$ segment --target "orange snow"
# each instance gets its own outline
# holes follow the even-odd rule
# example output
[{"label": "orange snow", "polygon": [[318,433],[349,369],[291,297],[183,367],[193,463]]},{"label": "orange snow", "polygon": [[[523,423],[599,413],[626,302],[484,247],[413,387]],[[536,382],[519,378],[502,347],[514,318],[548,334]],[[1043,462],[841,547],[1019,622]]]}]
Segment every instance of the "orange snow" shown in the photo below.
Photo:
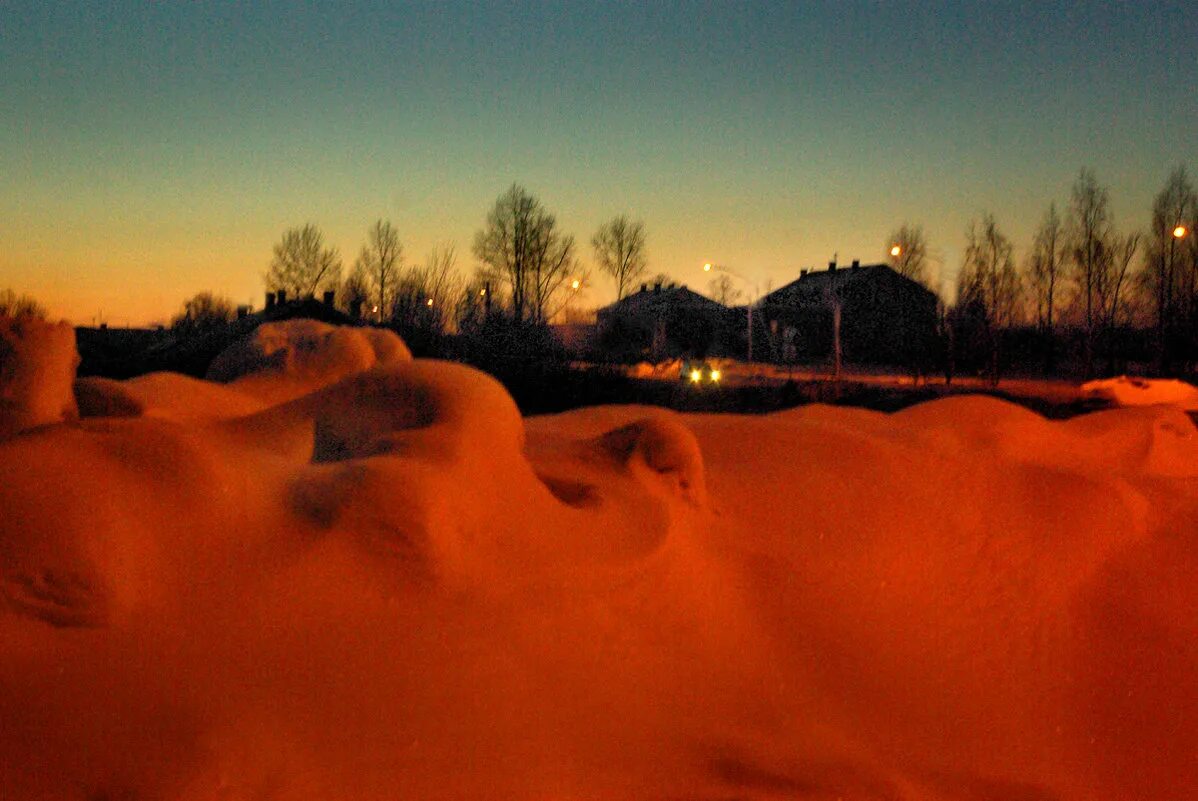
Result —
[{"label": "orange snow", "polygon": [[1056,423],[982,396],[942,400],[890,415],[818,405],[766,416],[679,415],[651,407],[604,407],[524,420],[496,381],[462,365],[414,359],[392,334],[306,323],[273,324],[214,363],[210,382],[163,374],[122,382],[68,379],[75,359],[69,338],[51,326],[0,327],[6,345],[0,447],[0,793],[4,799],[787,798],[818,799],[1191,799],[1198,782],[1198,436],[1184,412],[1164,407],[1111,410]]}]

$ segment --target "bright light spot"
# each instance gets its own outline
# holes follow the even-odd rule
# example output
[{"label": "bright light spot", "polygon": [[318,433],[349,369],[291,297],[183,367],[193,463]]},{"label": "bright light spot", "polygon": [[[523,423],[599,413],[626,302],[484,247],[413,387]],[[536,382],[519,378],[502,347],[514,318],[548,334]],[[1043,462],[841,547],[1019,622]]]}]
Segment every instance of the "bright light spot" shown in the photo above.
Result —
[{"label": "bright light spot", "polygon": [[1183,238],[1187,235],[1188,231],[1184,225],[1179,225],[1172,232],[1174,237],[1179,239]]},{"label": "bright light spot", "polygon": [[484,288],[485,289],[481,289],[479,293],[480,296],[485,296],[486,294],[486,289]]},{"label": "bright light spot", "polygon": [[901,254],[902,250],[901,246],[897,245],[892,246],[890,250],[890,255],[893,257],[897,257]]},{"label": "bright light spot", "polygon": [[376,313],[379,311],[379,307],[376,305],[372,307],[372,313]]},{"label": "bright light spot", "polygon": [[717,369],[713,369],[711,372],[711,380],[714,382],[718,382],[721,378],[721,371]]},{"label": "bright light spot", "polygon": [[690,381],[698,383],[701,379],[701,371],[696,369],[691,371],[690,376]]},{"label": "bright light spot", "polygon": [[580,287],[580,281],[576,279],[572,281],[571,288],[574,290],[578,290]]},{"label": "bright light spot", "polygon": [[433,305],[433,299],[429,298],[426,302],[426,306],[432,307]]},{"label": "bright light spot", "polygon": [[705,263],[702,269],[706,272],[710,272],[712,268],[712,264],[710,263]]}]

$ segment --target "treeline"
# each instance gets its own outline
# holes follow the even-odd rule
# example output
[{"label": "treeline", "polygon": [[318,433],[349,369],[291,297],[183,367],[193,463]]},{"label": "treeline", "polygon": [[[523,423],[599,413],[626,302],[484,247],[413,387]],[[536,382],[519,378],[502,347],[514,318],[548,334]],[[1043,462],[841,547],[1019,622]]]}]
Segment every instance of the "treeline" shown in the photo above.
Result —
[{"label": "treeline", "polygon": [[[967,227],[965,253],[957,281],[955,303],[945,310],[942,321],[948,372],[955,368],[980,369],[996,380],[1006,363],[1036,360],[1045,372],[1079,372],[1086,377],[1125,370],[1130,362],[1139,362],[1158,375],[1191,375],[1198,360],[1198,239],[1193,233],[1198,215],[1198,197],[1184,168],[1178,167],[1154,198],[1148,230],[1120,230],[1111,212],[1109,192],[1088,168],[1080,171],[1063,210],[1052,202],[1042,217],[1023,259],[1017,263],[1014,246],[992,214],[984,214]],[[926,247],[921,227],[905,226],[892,236],[891,266],[919,281]]]},{"label": "treeline", "polygon": [[[337,249],[326,244],[322,233],[314,223],[287,230],[274,246],[272,259],[264,277],[266,289],[297,300],[333,291],[341,310],[374,322],[445,333],[475,326],[488,316],[500,315],[518,323],[543,324],[569,311],[591,279],[579,258],[576,237],[563,231],[556,218],[525,188],[515,183],[496,200],[474,238],[472,250],[477,266],[469,276],[460,270],[454,243],[439,244],[419,262],[408,263],[398,231],[391,221],[379,219],[371,226],[353,264],[346,270]],[[645,224],[622,213],[599,226],[591,241],[595,262],[614,282],[621,298],[647,270]],[[236,310],[229,299],[204,293],[188,300],[171,325],[176,328],[200,328],[232,319]]]}]

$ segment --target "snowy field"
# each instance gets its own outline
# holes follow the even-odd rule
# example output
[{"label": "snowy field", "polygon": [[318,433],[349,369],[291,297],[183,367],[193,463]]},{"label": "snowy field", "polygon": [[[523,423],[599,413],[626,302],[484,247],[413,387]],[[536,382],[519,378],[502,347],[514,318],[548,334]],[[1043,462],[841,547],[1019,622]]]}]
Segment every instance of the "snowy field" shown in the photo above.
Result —
[{"label": "snowy field", "polygon": [[302,322],[267,325],[214,362],[207,382],[162,373],[122,382],[75,378],[74,332],[64,325],[0,322],[0,799],[732,799],[1043,801],[1198,799],[1198,434],[1177,404],[1116,408],[1057,423],[990,397],[955,397],[888,414],[818,405],[763,416],[681,415],[643,406],[600,407],[523,420],[505,391],[489,377],[460,365],[415,359],[393,334]]}]

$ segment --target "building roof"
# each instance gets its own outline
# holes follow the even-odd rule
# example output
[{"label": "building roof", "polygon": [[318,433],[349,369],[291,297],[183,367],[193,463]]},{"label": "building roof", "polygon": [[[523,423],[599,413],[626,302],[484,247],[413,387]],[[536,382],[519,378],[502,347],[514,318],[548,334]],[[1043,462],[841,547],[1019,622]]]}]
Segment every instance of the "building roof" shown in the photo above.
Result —
[{"label": "building roof", "polygon": [[823,304],[829,291],[840,294],[856,286],[884,283],[903,286],[906,291],[914,290],[930,295],[934,295],[919,283],[896,272],[888,264],[881,263],[872,265],[838,266],[833,269],[803,271],[799,278],[764,296],[761,300],[761,306]]},{"label": "building roof", "polygon": [[684,308],[699,311],[724,311],[727,307],[682,285],[643,285],[640,290],[598,310],[599,315],[628,315],[633,316],[654,313],[668,309]]}]

